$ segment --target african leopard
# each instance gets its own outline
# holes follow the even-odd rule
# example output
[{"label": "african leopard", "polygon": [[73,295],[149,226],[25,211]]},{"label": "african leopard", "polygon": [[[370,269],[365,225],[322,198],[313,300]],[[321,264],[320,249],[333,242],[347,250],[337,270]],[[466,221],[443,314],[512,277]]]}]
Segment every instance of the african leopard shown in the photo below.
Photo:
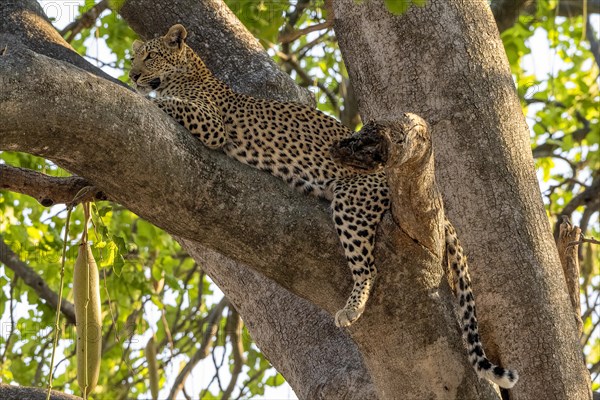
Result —
[{"label": "african leopard", "polygon": [[[178,24],[171,27],[166,35],[145,42],[137,41],[133,44],[132,66],[129,76],[141,94],[156,93],[152,101],[211,149],[218,149],[241,162],[269,172],[302,191],[331,201],[333,220],[354,280],[352,292],[344,308],[335,314],[336,326],[347,327],[358,319],[363,312],[376,276],[373,254],[376,228],[384,213],[391,205],[385,173],[360,174],[337,164],[326,149],[353,133],[338,121],[317,110],[305,105],[260,99],[235,92],[214,76],[199,57],[185,42],[187,31]],[[492,364],[486,357],[479,338],[474,302],[466,261],[452,225],[446,219],[445,224],[447,255],[454,274],[462,318],[463,334],[466,340],[470,360],[478,374],[505,388],[513,387],[518,378],[517,373]]]}]

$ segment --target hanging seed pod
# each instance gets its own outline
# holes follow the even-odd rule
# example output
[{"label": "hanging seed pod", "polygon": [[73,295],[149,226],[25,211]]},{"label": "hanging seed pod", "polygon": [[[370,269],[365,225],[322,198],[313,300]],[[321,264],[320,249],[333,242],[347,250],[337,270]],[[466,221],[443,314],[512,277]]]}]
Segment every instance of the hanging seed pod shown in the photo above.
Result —
[{"label": "hanging seed pod", "polygon": [[152,283],[154,291],[155,292],[153,293],[160,294],[162,290],[164,287],[165,280],[164,276],[164,272],[159,280],[152,278]]},{"label": "hanging seed pod", "polygon": [[156,355],[157,354],[156,343],[153,335],[149,340],[146,346],[145,350],[145,354],[148,364],[148,373],[152,398],[153,400],[157,400],[158,398],[159,387],[158,366]]},{"label": "hanging seed pod", "polygon": [[77,344],[77,379],[85,398],[96,386],[98,381],[100,368],[102,337],[102,323],[100,301],[99,272],[90,247],[87,241],[83,240],[79,248],[74,270],[73,283],[73,289],[76,318]]}]

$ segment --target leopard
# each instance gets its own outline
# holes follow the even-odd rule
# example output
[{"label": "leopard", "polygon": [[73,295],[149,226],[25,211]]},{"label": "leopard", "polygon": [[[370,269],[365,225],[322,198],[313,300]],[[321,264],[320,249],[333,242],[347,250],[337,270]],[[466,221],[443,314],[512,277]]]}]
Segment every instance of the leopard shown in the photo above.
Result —
[{"label": "leopard", "polygon": [[[390,207],[390,192],[384,171],[360,173],[337,162],[329,150],[337,143],[354,133],[336,119],[308,105],[260,98],[237,92],[216,77],[202,60],[186,42],[188,32],[182,24],[174,24],[165,35],[145,41],[137,40],[132,44],[130,79],[137,91],[145,96],[210,149],[220,151],[238,161],[276,176],[302,192],[325,199],[330,202],[333,222],[353,278],[353,287],[344,307],[335,314],[335,324],[339,327],[349,327],[363,314],[377,274],[373,252],[377,227],[384,214]],[[518,379],[517,372],[494,364],[486,357],[479,335],[474,298],[466,259],[452,223],[445,219],[446,254],[453,272],[463,331],[470,362],[479,376],[486,378],[504,388],[512,388]]]}]

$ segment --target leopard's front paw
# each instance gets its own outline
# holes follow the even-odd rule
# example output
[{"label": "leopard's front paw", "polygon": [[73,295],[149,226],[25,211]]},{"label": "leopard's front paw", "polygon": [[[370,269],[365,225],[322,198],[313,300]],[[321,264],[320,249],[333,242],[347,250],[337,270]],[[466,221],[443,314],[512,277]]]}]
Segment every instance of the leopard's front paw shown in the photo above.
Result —
[{"label": "leopard's front paw", "polygon": [[335,322],[336,326],[341,327],[348,327],[358,319],[362,314],[363,310],[352,309],[348,308],[344,308],[336,313],[335,318]]}]

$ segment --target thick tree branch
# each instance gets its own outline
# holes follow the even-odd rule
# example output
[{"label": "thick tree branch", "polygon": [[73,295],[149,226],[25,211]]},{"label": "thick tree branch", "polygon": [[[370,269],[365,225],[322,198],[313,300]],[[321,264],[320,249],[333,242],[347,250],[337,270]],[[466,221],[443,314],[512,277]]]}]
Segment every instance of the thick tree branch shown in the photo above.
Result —
[{"label": "thick tree branch", "polygon": [[81,68],[125,87],[126,85],[97,68],[78,55],[76,51],[71,47],[53,27],[45,15],[39,3],[34,0],[4,0],[0,5],[0,49],[7,47],[4,54],[9,54],[17,48],[24,46],[29,48],[36,52],[58,60],[63,60]]},{"label": "thick tree branch", "polygon": [[[313,304],[297,296],[270,280],[252,270],[246,265],[209,250],[195,242],[187,241],[187,249],[197,260],[204,260],[203,266],[241,313],[247,326],[256,342],[295,389],[300,398],[319,398],[325,393],[336,393],[338,397],[347,397],[350,393],[366,400],[374,397],[373,387],[356,345],[341,331],[334,326],[331,316]],[[171,2],[172,7],[160,8],[152,1],[137,1],[133,6],[126,4],[122,11],[132,26],[137,27],[138,34],[148,37],[163,33],[174,22],[183,22],[195,32],[187,42],[203,53],[204,58],[222,78],[243,92],[297,102],[311,101],[311,97],[303,95],[306,91],[297,89],[289,77],[283,75],[258,46],[252,37],[221,1],[185,2],[178,0]],[[288,202],[291,198],[309,202],[308,209],[316,207],[322,209],[318,201],[295,194],[280,183],[267,176],[227,160],[223,164],[233,163],[237,172],[255,174],[248,177],[248,186],[240,191],[247,193],[255,192],[256,176],[273,183],[277,189],[267,187],[264,193],[284,193],[283,198],[272,212],[302,215],[308,212],[301,207],[296,214]],[[139,113],[135,105],[118,119],[120,123],[130,123],[130,116]],[[334,279],[348,278],[344,267],[335,267]],[[196,175],[203,169],[198,167],[200,160],[195,160],[188,174]],[[178,203],[167,199],[163,202],[152,200],[152,207]],[[289,237],[289,226],[296,226],[284,217],[285,237]],[[225,189],[226,197],[239,192],[241,188]],[[266,198],[258,195],[249,204],[261,204]],[[329,224],[329,217],[322,211],[321,224]],[[123,135],[116,133],[115,143],[122,143]],[[143,187],[146,175],[142,173],[138,179]],[[197,144],[192,141],[188,143],[194,152]],[[281,257],[286,257],[285,250],[275,252]],[[19,27],[8,26],[8,31],[17,31]],[[337,240],[331,240],[332,248],[337,245]],[[292,253],[303,252],[297,246]],[[32,9],[36,9],[37,2],[29,0],[33,4]],[[268,306],[264,303],[266,295],[269,300]],[[204,171],[210,171],[212,165],[208,165]],[[135,186],[131,195],[136,196]],[[176,206],[171,212],[177,214]],[[29,38],[35,42],[35,35]],[[329,226],[324,232],[334,228]],[[174,132],[168,132],[170,138]],[[116,158],[114,164],[120,164]]]},{"label": "thick tree branch", "polygon": [[[23,282],[33,289],[42,300],[51,308],[55,310],[58,303],[58,297],[57,293],[50,289],[44,279],[39,275],[30,267],[21,260],[4,241],[0,234],[0,261],[15,273],[15,275],[21,278]],[[62,299],[61,306],[61,311],[65,315],[67,322],[75,325],[76,321],[74,309],[74,305],[66,299]]]},{"label": "thick tree branch", "polygon": [[[344,266],[341,249],[331,232],[333,227],[324,203],[297,193],[275,178],[230,160],[222,154],[206,149],[173,120],[144,98],[68,65],[24,50],[0,58],[0,71],[6,84],[0,87],[0,115],[4,122],[0,128],[0,148],[13,151],[25,151],[45,157],[106,189],[116,201],[174,234],[201,242],[235,258],[248,260],[250,264],[299,293],[315,298],[313,282],[290,279],[293,274],[314,267],[317,279],[322,279],[328,292],[342,294],[345,288],[339,288],[338,283],[345,275],[345,268],[340,268],[338,279],[332,279],[330,271],[323,271],[322,264]],[[300,242],[286,233],[290,226],[309,239]],[[331,299],[320,302],[332,310],[337,308],[338,301]],[[37,118],[23,121],[23,113],[37,114]],[[235,221],[236,229],[232,231],[230,221]],[[194,188],[184,192],[180,188]],[[272,218],[261,218],[265,213]],[[266,200],[264,193],[271,193]]]},{"label": "thick tree branch", "polygon": [[[224,292],[240,313],[254,340],[275,366],[286,378],[300,398],[317,398],[328,392],[337,393],[342,397],[352,394],[368,400],[374,397],[373,386],[358,349],[348,336],[335,327],[329,315],[313,304],[288,291],[273,281],[251,270],[248,265],[217,254],[198,244],[185,241],[186,249],[199,260],[203,260],[203,267]],[[188,42],[220,78],[239,91],[256,96],[303,103],[313,103],[312,95],[304,89],[298,89],[289,76],[283,74],[223,2],[212,0],[192,3],[176,0],[168,10],[154,7],[155,1],[139,0],[133,3],[129,2],[119,11],[141,36],[149,37],[161,34],[173,23],[182,22],[193,32]],[[268,307],[264,305],[265,298],[270,299]],[[309,352],[305,344],[311,343]]]},{"label": "thick tree branch", "polygon": [[47,175],[34,171],[6,165],[0,165],[0,189],[12,191],[28,195],[39,201],[41,205],[48,207],[57,204],[77,204],[81,202],[97,200],[107,200],[106,195],[92,185],[86,180],[78,176],[64,177],[55,177]]}]

